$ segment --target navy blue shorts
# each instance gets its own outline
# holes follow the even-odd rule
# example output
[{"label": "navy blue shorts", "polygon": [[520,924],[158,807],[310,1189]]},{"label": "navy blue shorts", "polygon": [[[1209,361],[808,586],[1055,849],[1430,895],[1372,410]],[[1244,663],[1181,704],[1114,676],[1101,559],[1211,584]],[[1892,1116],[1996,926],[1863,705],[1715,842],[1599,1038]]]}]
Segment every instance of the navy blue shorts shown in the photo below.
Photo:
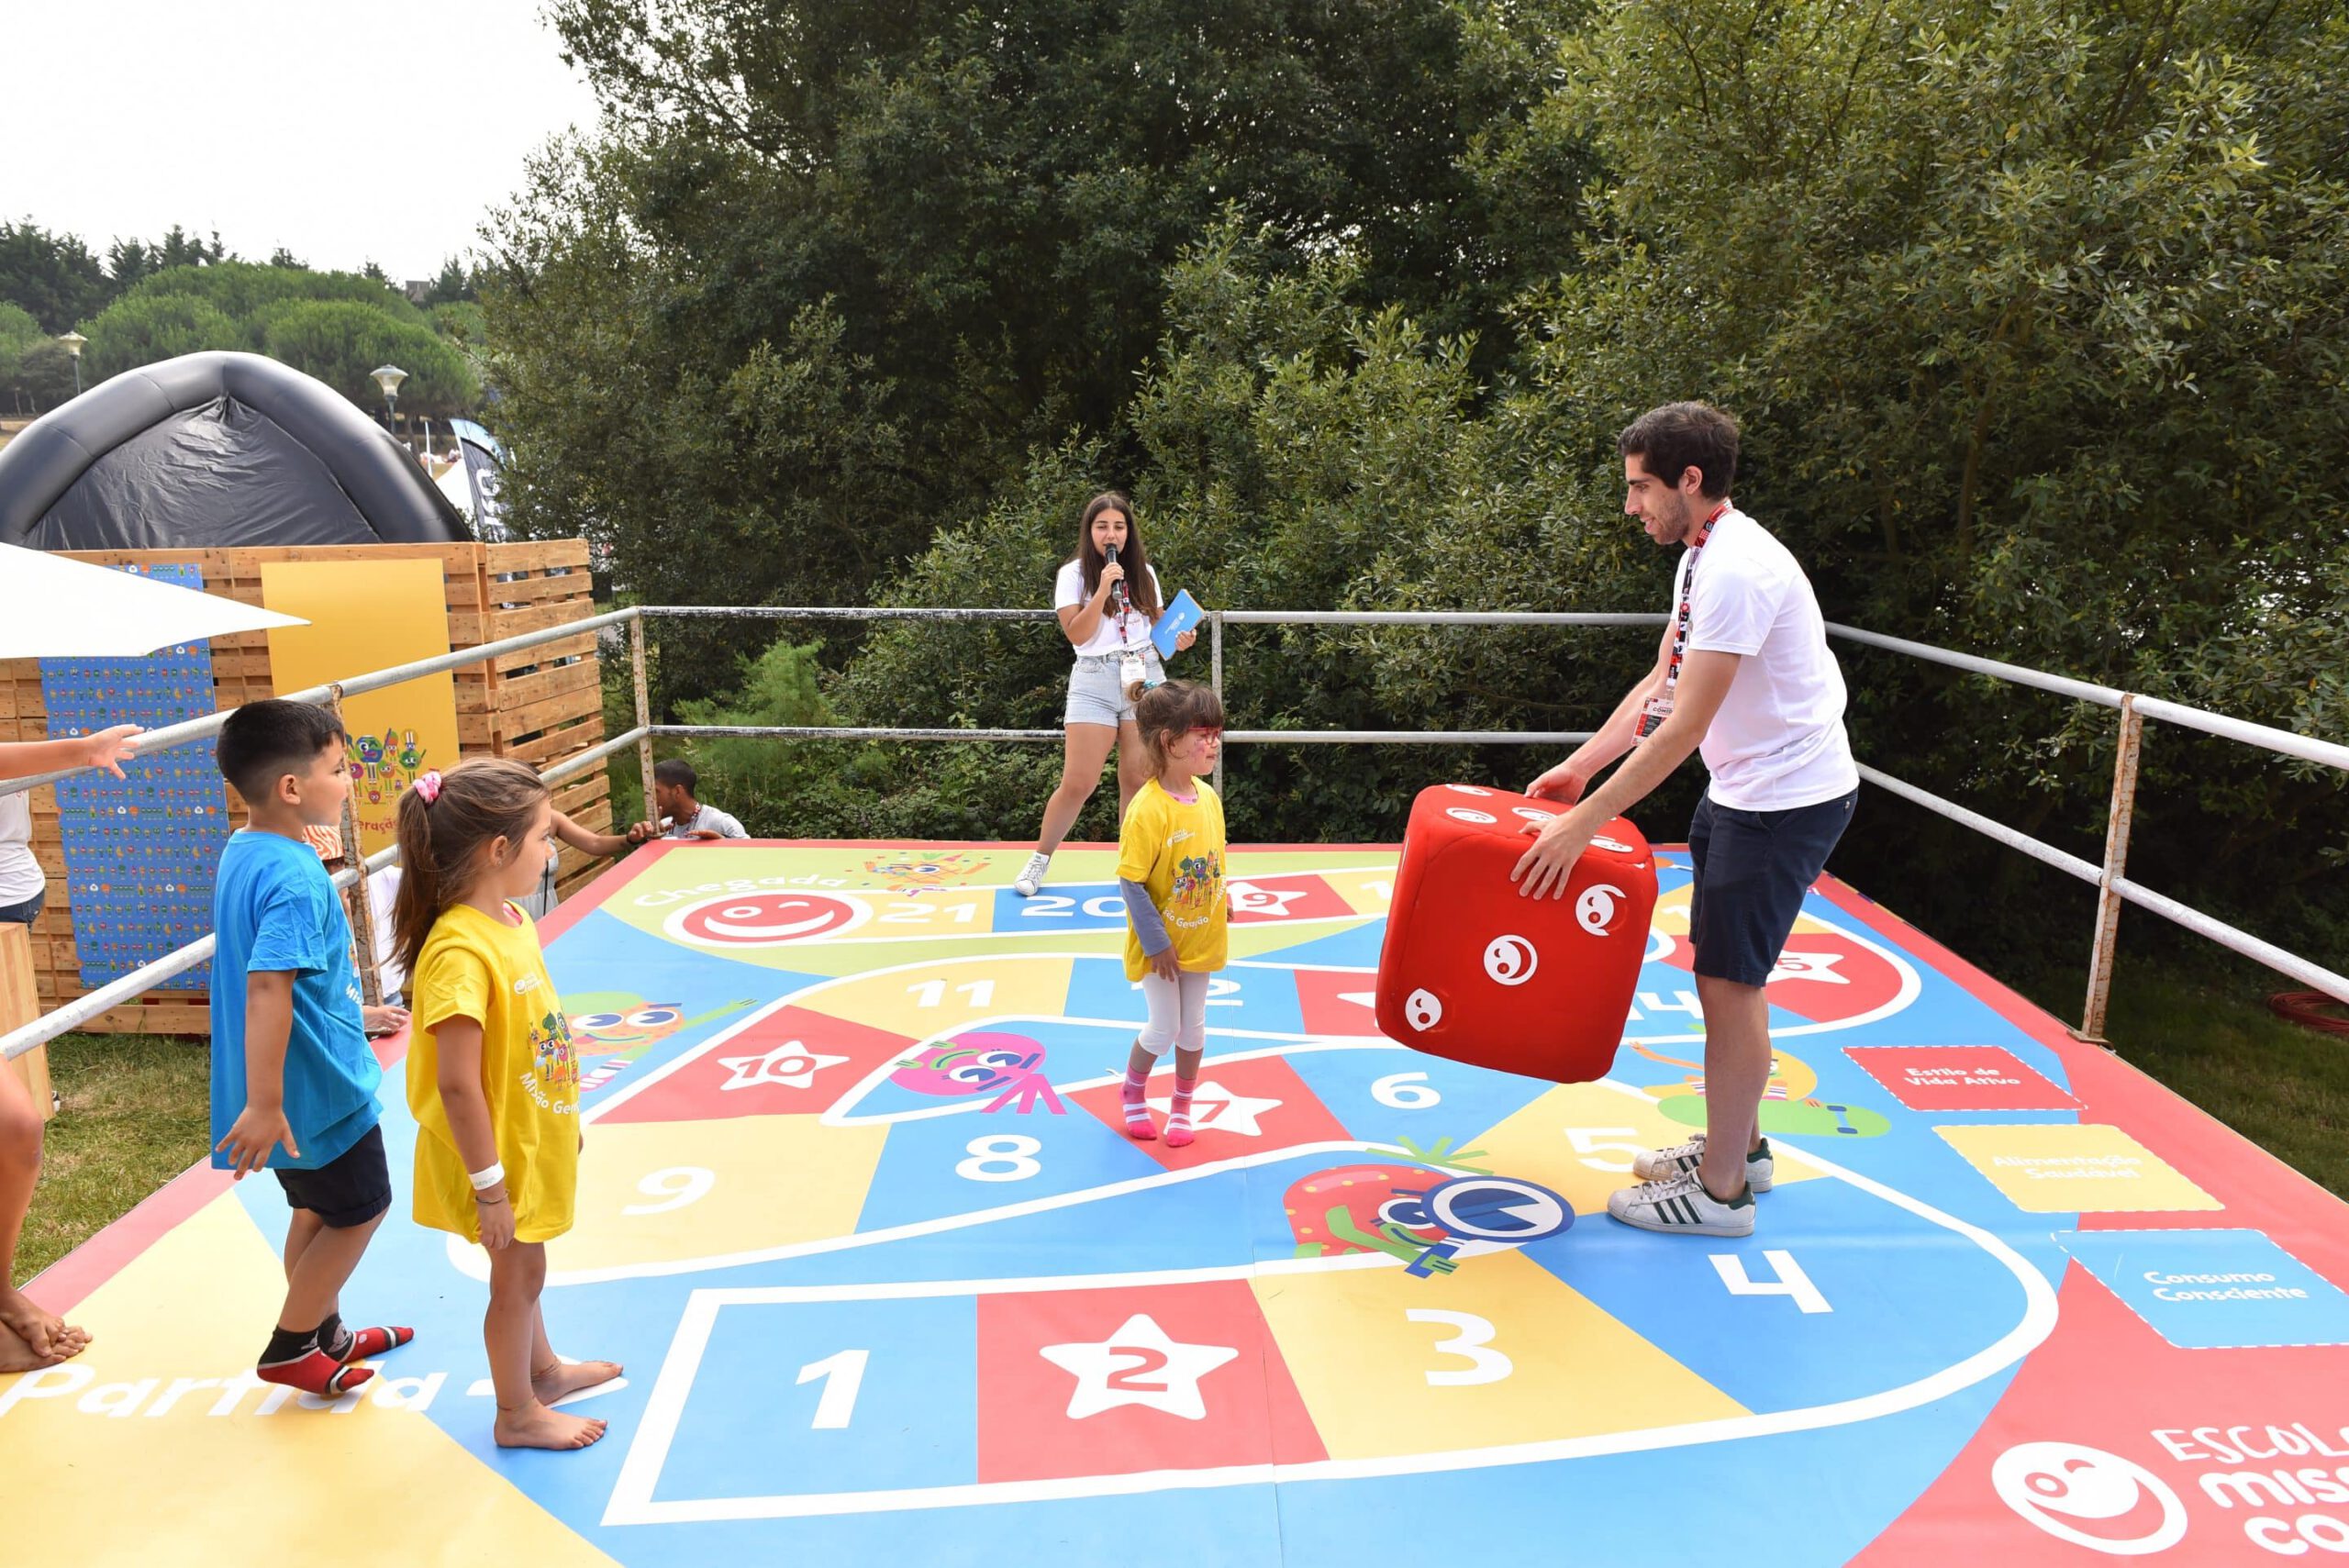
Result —
[{"label": "navy blue shorts", "polygon": [[1850,821],[1857,798],[1857,790],[1837,799],[1791,810],[1755,812],[1718,806],[1708,794],[1697,806],[1687,836],[1695,874],[1691,898],[1690,922],[1696,974],[1758,987],[1765,983],[1793,928],[1805,892],[1817,878]]},{"label": "navy blue shorts", "polygon": [[388,1211],[392,1195],[384,1144],[379,1124],[373,1127],[339,1157],[315,1169],[272,1168],[284,1192],[290,1207],[314,1211],[326,1228],[345,1229],[364,1225]]}]

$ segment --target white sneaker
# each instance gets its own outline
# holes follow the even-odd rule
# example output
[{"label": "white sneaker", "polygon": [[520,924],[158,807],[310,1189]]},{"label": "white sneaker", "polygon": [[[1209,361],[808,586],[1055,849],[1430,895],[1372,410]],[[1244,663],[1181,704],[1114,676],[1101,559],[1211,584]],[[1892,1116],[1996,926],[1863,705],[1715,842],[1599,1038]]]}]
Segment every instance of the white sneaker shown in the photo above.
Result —
[{"label": "white sneaker", "polygon": [[1665,1181],[1649,1183],[1610,1193],[1608,1207],[1610,1218],[1637,1228],[1658,1232],[1727,1237],[1751,1236],[1754,1228],[1754,1205],[1750,1191],[1726,1204],[1711,1195],[1694,1173]]},{"label": "white sneaker", "polygon": [[[1696,1173],[1700,1163],[1705,1144],[1705,1135],[1700,1133],[1683,1144],[1634,1155],[1632,1173],[1643,1182],[1665,1181]],[[1744,1175],[1753,1193],[1767,1193],[1773,1186],[1774,1159],[1765,1138],[1758,1150],[1748,1154]]]},{"label": "white sneaker", "polygon": [[1039,852],[1032,853],[1020,874],[1012,884],[1015,892],[1022,897],[1033,896],[1042,884],[1050,863],[1050,855]]}]

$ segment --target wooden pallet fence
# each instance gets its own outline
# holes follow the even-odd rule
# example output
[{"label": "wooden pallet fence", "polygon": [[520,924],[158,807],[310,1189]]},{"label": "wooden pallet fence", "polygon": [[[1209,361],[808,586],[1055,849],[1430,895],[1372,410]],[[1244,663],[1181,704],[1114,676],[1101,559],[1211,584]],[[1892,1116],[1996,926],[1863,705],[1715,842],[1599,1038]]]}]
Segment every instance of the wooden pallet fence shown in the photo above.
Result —
[{"label": "wooden pallet fence", "polygon": [[[457,651],[590,617],[594,613],[585,541],[567,539],[500,544],[342,546],[184,550],[66,552],[73,559],[108,565],[191,563],[200,567],[206,590],[259,606],[263,562],[436,559],[442,564],[451,649]],[[603,741],[601,675],[593,632],[563,639],[452,673],[461,753],[511,757],[545,769]],[[87,994],[81,983],[54,791],[33,792],[33,851],[49,879],[48,905],[29,933],[35,984],[44,1011]],[[222,709],[275,695],[265,633],[214,639],[211,647],[215,703]],[[91,1030],[202,1036],[209,1030],[207,997],[192,993],[157,993],[84,1025]],[[0,740],[43,739],[47,716],[37,662],[0,660]],[[555,804],[575,820],[603,832],[611,828],[608,779],[600,767],[558,786]],[[593,877],[600,863],[566,847],[558,864],[559,885],[565,896]],[[223,800],[240,818],[242,806],[224,784]]]}]

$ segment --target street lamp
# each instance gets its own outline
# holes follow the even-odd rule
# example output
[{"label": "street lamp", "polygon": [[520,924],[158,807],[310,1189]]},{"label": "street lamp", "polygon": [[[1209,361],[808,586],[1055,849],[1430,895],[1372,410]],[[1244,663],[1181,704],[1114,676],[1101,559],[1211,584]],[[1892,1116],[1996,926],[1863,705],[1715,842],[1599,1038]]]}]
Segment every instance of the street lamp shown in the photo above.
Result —
[{"label": "street lamp", "polygon": [[88,339],[75,332],[70,330],[58,339],[66,349],[73,362],[77,397],[82,393],[82,385],[79,372],[79,361]]},{"label": "street lamp", "polygon": [[386,399],[388,430],[395,415],[395,403],[398,388],[407,377],[408,373],[386,362],[370,373],[381,387]]}]

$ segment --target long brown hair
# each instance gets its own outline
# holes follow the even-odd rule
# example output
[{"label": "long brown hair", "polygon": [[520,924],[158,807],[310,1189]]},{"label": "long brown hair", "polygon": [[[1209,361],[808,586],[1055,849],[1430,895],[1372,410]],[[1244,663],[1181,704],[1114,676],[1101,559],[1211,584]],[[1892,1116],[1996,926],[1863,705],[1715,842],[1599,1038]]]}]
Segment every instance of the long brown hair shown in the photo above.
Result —
[{"label": "long brown hair", "polygon": [[443,774],[426,774],[400,795],[395,835],[403,872],[394,906],[394,939],[399,962],[413,987],[416,968],[433,925],[444,910],[467,896],[482,871],[480,851],[502,835],[518,854],[534,822],[538,806],[551,793],[534,771],[509,759],[478,758],[461,762]]},{"label": "long brown hair", "polygon": [[1119,557],[1130,603],[1148,619],[1154,621],[1160,613],[1157,586],[1152,576],[1139,522],[1130,499],[1122,493],[1108,490],[1096,496],[1085,506],[1080,519],[1076,552],[1073,558],[1080,563],[1082,602],[1089,602],[1098,586],[1104,557],[1093,542],[1092,527],[1099,513],[1115,509],[1126,517],[1130,538]]}]

